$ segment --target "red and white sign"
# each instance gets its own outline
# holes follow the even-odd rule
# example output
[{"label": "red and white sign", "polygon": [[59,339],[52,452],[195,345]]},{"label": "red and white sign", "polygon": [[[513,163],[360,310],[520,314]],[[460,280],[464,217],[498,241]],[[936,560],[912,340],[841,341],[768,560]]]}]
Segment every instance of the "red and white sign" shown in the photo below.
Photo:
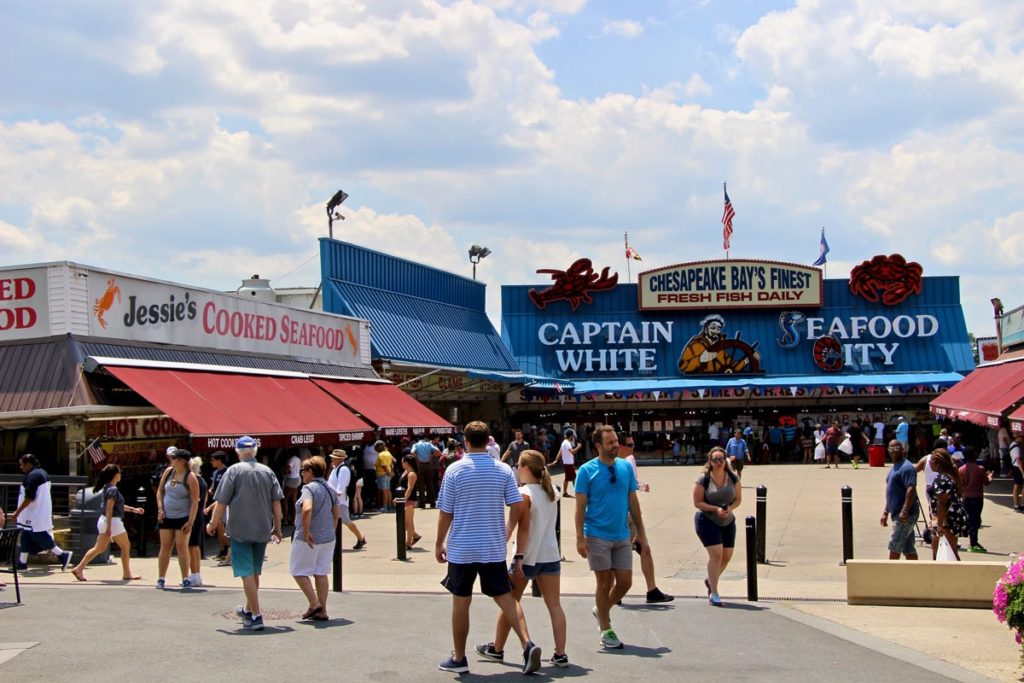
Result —
[{"label": "red and white sign", "polygon": [[369,324],[364,320],[287,306],[194,287],[136,277],[65,262],[24,269],[0,269],[0,340],[48,337],[76,333],[95,337],[284,356],[351,367],[370,368]]},{"label": "red and white sign", "polygon": [[46,268],[25,269],[0,271],[0,340],[24,339],[49,335],[49,322],[47,277]]}]

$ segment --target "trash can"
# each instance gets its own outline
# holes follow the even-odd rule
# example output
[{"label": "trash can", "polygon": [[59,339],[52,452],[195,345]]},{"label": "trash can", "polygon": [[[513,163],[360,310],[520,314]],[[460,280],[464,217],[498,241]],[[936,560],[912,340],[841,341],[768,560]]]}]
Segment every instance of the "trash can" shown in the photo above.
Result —
[{"label": "trash can", "polygon": [[870,467],[884,467],[886,463],[885,464],[886,447],[883,445],[879,445],[871,444],[868,449],[868,459]]},{"label": "trash can", "polygon": [[[69,513],[72,548],[77,558],[81,558],[85,552],[94,546],[98,536],[97,523],[101,512],[103,501],[103,491],[94,492],[91,487],[84,487],[75,494],[75,507]],[[97,555],[90,564],[104,564],[109,563],[109,545],[107,550]]]}]

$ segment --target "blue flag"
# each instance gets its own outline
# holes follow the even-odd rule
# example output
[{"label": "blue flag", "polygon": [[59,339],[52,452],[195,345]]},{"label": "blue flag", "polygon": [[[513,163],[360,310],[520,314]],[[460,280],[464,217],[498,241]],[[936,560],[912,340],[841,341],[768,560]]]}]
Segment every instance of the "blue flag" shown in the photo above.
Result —
[{"label": "blue flag", "polygon": [[827,261],[826,257],[830,250],[824,234],[824,228],[822,228],[819,249],[819,258],[811,265],[816,266],[823,266]]}]

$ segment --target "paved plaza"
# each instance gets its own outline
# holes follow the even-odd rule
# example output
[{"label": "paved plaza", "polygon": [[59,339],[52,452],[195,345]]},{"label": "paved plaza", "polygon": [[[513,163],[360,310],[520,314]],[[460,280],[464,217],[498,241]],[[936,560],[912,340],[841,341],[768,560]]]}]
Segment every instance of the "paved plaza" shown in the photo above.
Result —
[{"label": "paved plaza", "polygon": [[[738,680],[873,680],[898,674],[904,680],[1017,680],[1020,654],[1010,634],[988,610],[847,606],[841,554],[840,487],[848,483],[854,489],[855,557],[884,559],[888,530],[878,527],[885,469],[829,470],[807,465],[757,466],[745,470],[742,515],[754,514],[754,487],[768,486],[767,565],[758,566],[760,603],[746,602],[745,552],[739,539],[736,555],[723,581],[724,610],[707,606],[702,583],[706,556],[693,532],[692,486],[698,467],[641,466],[641,477],[652,489],[640,497],[655,557],[659,588],[679,597],[668,605],[647,606],[637,561],[632,592],[612,621],[627,646],[621,653],[602,653],[591,614],[593,579],[575,549],[571,499],[563,501],[563,591],[569,626],[570,669],[542,669],[542,676],[620,680],[628,674],[650,680],[728,678]],[[437,511],[429,509],[416,511],[417,530],[425,537],[405,562],[396,560],[394,515],[376,514],[357,521],[370,543],[363,551],[349,551],[354,539],[345,531],[344,593],[330,596],[331,623],[317,624],[296,621],[305,604],[287,570],[288,541],[269,550],[264,579],[268,630],[260,635],[241,631],[231,611],[241,598],[240,586],[227,569],[204,563],[205,588],[188,594],[154,591],[155,557],[133,559],[133,569],[146,578],[140,585],[122,586],[117,565],[89,567],[89,583],[79,584],[57,568],[33,565],[23,578],[23,605],[0,610],[0,677],[11,680],[40,680],[58,675],[88,681],[114,674],[136,678],[143,661],[153,681],[181,674],[213,675],[228,680],[276,675],[328,674],[340,658],[356,680],[452,679],[435,666],[450,651],[449,598],[438,583],[444,572],[431,555]],[[1022,517],[1010,510],[1008,481],[998,479],[989,489],[981,538],[990,554],[963,553],[964,561],[1004,561],[1020,547]],[[475,598],[470,643],[491,641],[495,610],[489,598]],[[535,640],[550,653],[550,629],[541,600],[528,597],[523,601]],[[470,657],[471,677],[520,676],[515,668]],[[13,586],[0,595],[0,601],[13,601]]]}]

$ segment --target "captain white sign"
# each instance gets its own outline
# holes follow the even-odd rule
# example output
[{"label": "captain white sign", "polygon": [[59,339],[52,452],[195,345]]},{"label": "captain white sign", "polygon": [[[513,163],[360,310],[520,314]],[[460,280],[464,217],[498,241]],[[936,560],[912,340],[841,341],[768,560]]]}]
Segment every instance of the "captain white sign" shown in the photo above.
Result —
[{"label": "captain white sign", "polygon": [[639,275],[638,306],[640,310],[669,310],[745,308],[789,308],[820,307],[823,302],[821,270],[796,264],[761,261],[728,260],[699,262],[675,265],[644,272]]}]

